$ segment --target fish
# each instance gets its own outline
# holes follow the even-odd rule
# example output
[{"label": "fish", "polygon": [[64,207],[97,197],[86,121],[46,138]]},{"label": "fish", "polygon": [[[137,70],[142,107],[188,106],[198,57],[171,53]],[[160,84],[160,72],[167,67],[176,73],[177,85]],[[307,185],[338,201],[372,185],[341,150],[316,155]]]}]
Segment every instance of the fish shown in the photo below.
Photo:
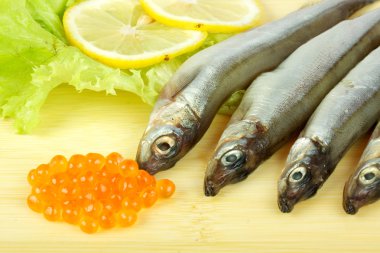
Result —
[{"label": "fish", "polygon": [[355,141],[367,132],[380,116],[380,46],[373,51],[343,78],[328,94],[323,100],[311,117],[302,131],[299,137],[291,148],[284,168],[278,182],[278,205],[280,210],[285,213],[291,212],[297,203],[308,199],[315,195],[335,169],[336,165]]},{"label": "fish", "polygon": [[380,8],[353,20],[347,20],[340,23],[301,46],[273,71],[261,75],[253,82],[246,92],[240,105],[233,115],[227,127],[221,137],[206,170],[204,182],[204,192],[206,196],[215,196],[224,186],[242,181],[248,177],[260,164],[272,155],[289,140],[292,135],[303,126],[322,100],[332,88],[342,80],[354,66],[366,57],[369,53],[380,45]]},{"label": "fish", "polygon": [[345,184],[343,196],[343,207],[347,214],[356,214],[361,207],[376,202],[380,197],[380,120],[371,137],[369,142],[364,151],[359,162],[356,170]]},{"label": "fish", "polygon": [[362,7],[373,2],[373,0],[325,0],[318,4],[296,11],[281,19],[233,36],[222,42],[201,51],[189,58],[178,70],[163,88],[150,116],[148,125],[140,141],[136,156],[136,160],[141,168],[152,174],[171,168],[195,146],[205,133],[222,104],[230,95],[239,90],[246,89],[259,74],[275,68],[290,54],[307,41],[343,20]]}]

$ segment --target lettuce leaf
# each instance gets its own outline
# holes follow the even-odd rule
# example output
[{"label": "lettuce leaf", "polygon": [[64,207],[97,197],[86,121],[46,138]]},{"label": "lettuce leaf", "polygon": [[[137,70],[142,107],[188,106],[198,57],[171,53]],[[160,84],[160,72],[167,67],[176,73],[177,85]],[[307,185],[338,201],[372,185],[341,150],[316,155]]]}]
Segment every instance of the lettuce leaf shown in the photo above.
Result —
[{"label": "lettuce leaf", "polygon": [[[0,105],[2,109],[2,115],[5,117],[13,117],[20,122],[25,123],[25,128],[35,125],[36,117],[33,112],[29,113],[21,118],[18,118],[18,111],[24,109],[22,105],[35,102],[27,99],[33,94],[39,91],[31,92],[31,74],[35,66],[41,65],[55,56],[56,52],[60,48],[65,46],[63,42],[58,39],[35,22],[25,7],[25,2],[17,0],[15,1],[1,1],[0,4]],[[20,127],[20,132],[25,131]]]},{"label": "lettuce leaf", "polygon": [[57,0],[53,1],[39,0],[27,0],[26,3],[26,7],[33,18],[37,22],[41,25],[41,27],[48,31],[64,42],[67,42],[64,34],[63,27],[61,20],[64,12],[67,6],[67,0]]},{"label": "lettuce leaf", "polygon": [[[9,117],[15,119],[15,126],[19,133],[29,133],[38,123],[38,114],[50,92],[56,87],[62,84],[68,84],[73,86],[79,91],[86,89],[97,91],[104,91],[109,94],[116,94],[116,90],[125,90],[139,95],[144,102],[153,105],[163,85],[167,82],[182,63],[195,52],[178,57],[166,62],[142,69],[121,70],[106,66],[88,57],[76,48],[68,45],[63,30],[61,20],[64,10],[76,1],[70,0],[1,0],[0,5],[0,112],[3,117]],[[231,36],[227,34],[215,34],[209,36],[202,48],[210,46]],[[233,100],[224,111],[228,112],[237,99]]]}]

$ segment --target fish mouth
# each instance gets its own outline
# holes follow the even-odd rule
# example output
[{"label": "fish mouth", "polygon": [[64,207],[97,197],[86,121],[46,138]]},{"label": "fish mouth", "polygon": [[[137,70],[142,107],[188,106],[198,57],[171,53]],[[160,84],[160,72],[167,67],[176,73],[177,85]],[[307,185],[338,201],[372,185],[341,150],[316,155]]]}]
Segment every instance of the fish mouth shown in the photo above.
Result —
[{"label": "fish mouth", "polygon": [[137,158],[137,162],[138,164],[140,169],[147,171],[149,174],[154,175],[161,171],[167,170],[173,167],[176,163],[176,161],[171,161],[156,159],[144,162],[138,159]]},{"label": "fish mouth", "polygon": [[346,213],[352,215],[356,214],[357,213],[359,209],[359,205],[356,203],[358,202],[356,202],[351,199],[348,199],[343,202],[343,207]]},{"label": "fish mouth", "polygon": [[209,180],[206,179],[204,183],[204,192],[205,196],[209,197],[213,197],[217,195],[222,187],[222,186],[215,184],[213,181]]},{"label": "fish mouth", "polygon": [[286,191],[279,195],[278,200],[278,206],[282,213],[289,213],[293,210],[295,205],[299,202],[303,200],[306,200],[312,197],[316,194],[319,187],[318,185],[308,185],[310,186],[302,191],[295,192],[291,191]]},{"label": "fish mouth", "polygon": [[207,174],[204,181],[204,190],[205,196],[212,197],[217,195],[221,189],[227,185],[239,182],[245,179],[248,175],[249,174],[244,171],[244,173],[242,173],[236,174],[236,171],[232,170],[226,171],[225,169],[221,169],[221,167],[215,167],[219,169],[213,170],[209,170],[214,172],[213,173]]},{"label": "fish mouth", "polygon": [[294,209],[295,201],[291,201],[285,198],[281,197],[278,200],[278,206],[281,212],[284,213],[289,213]]},{"label": "fish mouth", "polygon": [[209,196],[213,197],[217,195],[221,189],[227,185],[232,184],[234,184],[240,182],[244,180],[248,177],[249,173],[247,172],[243,172],[245,173],[242,173],[238,176],[234,178],[230,178],[229,176],[231,175],[227,174],[226,176],[222,177],[220,183],[216,183],[210,179],[206,179],[204,182],[204,190],[205,196]]}]

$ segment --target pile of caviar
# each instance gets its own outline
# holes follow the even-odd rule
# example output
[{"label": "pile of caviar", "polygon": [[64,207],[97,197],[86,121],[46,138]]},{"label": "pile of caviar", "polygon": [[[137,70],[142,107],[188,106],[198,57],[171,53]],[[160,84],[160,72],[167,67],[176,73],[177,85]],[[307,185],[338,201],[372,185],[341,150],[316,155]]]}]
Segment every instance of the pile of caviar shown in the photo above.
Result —
[{"label": "pile of caviar", "polygon": [[27,204],[33,210],[43,214],[48,221],[61,221],[80,226],[81,230],[87,233],[94,233],[100,229],[108,229],[115,226],[126,227],[133,225],[137,219],[137,213],[143,208],[148,208],[153,206],[159,198],[168,198],[175,192],[175,186],[172,181],[165,179],[157,180],[144,170],[139,170],[137,163],[133,160],[126,160],[118,153],[114,152],[105,157],[100,154],[92,153],[85,155],[75,154],[68,161],[64,156],[58,155],[52,158],[49,164],[42,164],[28,173],[28,180],[33,189],[27,199]]}]

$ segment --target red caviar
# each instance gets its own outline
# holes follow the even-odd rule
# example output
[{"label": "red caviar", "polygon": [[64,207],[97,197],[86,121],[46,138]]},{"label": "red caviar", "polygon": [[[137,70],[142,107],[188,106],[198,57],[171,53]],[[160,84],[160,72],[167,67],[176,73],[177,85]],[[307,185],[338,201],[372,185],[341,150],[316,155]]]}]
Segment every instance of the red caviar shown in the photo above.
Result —
[{"label": "red caviar", "polygon": [[137,218],[137,213],[135,210],[131,209],[122,209],[118,214],[118,222],[121,227],[127,227],[132,225],[136,222]]},{"label": "red caviar", "polygon": [[82,211],[80,207],[74,204],[68,204],[63,207],[62,216],[63,220],[71,224],[78,224],[78,223],[80,220],[82,215],[81,213]]},{"label": "red caviar", "polygon": [[82,231],[87,233],[89,234],[97,232],[99,225],[97,220],[91,217],[84,217],[80,222],[80,227]]},{"label": "red caviar", "polygon": [[175,184],[171,181],[167,179],[163,179],[158,181],[156,187],[158,194],[160,198],[168,198],[172,196],[174,194],[175,190]]},{"label": "red caviar", "polygon": [[141,197],[143,201],[143,206],[147,208],[149,208],[153,206],[158,199],[158,195],[156,189],[152,187],[147,187],[146,189],[142,191],[141,196]]},{"label": "red caviar", "polygon": [[67,167],[68,162],[66,158],[64,156],[60,155],[55,155],[51,160],[49,164],[49,170],[53,173],[65,172]]},{"label": "red caviar", "polygon": [[108,229],[114,227],[116,225],[116,221],[115,214],[112,212],[108,211],[103,211],[99,217],[99,223],[100,227],[105,228],[103,229]]},{"label": "red caviar", "polygon": [[62,221],[79,226],[85,233],[94,233],[101,229],[109,229],[116,226],[125,227],[133,225],[137,221],[138,213],[143,207],[148,208],[154,205],[159,198],[168,198],[175,192],[175,184],[168,179],[158,180],[145,171],[139,169],[137,163],[133,160],[125,159],[118,153],[114,152],[105,157],[101,154],[91,153],[84,155],[74,155],[68,159],[61,155],[54,156],[48,164],[42,164],[30,171],[27,178],[32,190],[27,199],[27,204],[33,211],[42,213],[48,221]]}]

